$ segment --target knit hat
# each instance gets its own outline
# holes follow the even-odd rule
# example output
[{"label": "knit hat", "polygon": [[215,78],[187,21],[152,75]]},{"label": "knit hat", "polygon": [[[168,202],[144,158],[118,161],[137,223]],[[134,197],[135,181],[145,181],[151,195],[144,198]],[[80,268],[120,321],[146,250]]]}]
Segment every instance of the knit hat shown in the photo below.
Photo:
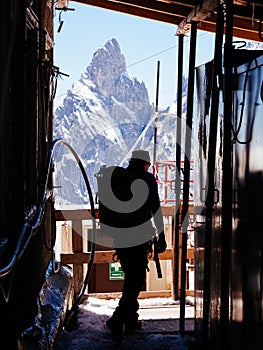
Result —
[{"label": "knit hat", "polygon": [[147,163],[151,164],[151,159],[148,151],[142,150],[136,150],[132,152],[132,153],[131,159],[140,159],[146,162]]}]

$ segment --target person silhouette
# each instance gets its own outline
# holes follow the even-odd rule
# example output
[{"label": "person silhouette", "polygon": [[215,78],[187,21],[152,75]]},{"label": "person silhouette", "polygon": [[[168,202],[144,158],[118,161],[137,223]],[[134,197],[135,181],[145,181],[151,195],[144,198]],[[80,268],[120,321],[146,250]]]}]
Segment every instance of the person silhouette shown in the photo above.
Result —
[{"label": "person silhouette", "polygon": [[149,152],[144,150],[134,150],[132,154],[127,170],[131,173],[133,180],[142,180],[147,186],[147,192],[141,192],[145,197],[141,206],[135,213],[135,215],[130,222],[126,222],[124,231],[130,227],[135,228],[132,232],[136,232],[136,238],[143,237],[143,242],[136,244],[136,239],[130,241],[135,243],[130,246],[120,246],[116,247],[116,255],[121,265],[124,275],[124,280],[121,297],[118,304],[111,317],[107,320],[106,325],[111,331],[112,339],[117,342],[121,342],[123,338],[123,330],[125,335],[131,335],[142,326],[138,318],[139,305],[138,300],[139,293],[143,290],[146,284],[146,272],[148,268],[148,263],[149,255],[152,251],[153,238],[157,236],[157,249],[158,253],[164,252],[167,247],[164,231],[164,224],[156,178],[152,173],[148,172],[151,162]]}]

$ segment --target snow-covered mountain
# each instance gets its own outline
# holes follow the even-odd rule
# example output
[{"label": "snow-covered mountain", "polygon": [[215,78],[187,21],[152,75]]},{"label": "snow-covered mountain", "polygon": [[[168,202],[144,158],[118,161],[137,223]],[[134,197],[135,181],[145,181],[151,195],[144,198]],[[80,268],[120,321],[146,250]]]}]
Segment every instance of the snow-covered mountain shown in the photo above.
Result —
[{"label": "snow-covered mountain", "polygon": [[[140,82],[135,78],[129,76],[127,72],[125,58],[116,39],[111,39],[94,53],[91,62],[80,78],[67,93],[63,103],[55,110],[54,127],[54,138],[60,138],[67,142],[75,151],[82,161],[89,179],[93,192],[96,193],[96,181],[94,175],[99,169],[102,164],[111,165],[126,165],[134,148],[142,148],[149,151],[153,156],[153,144],[154,128],[157,127],[156,159],[166,160],[175,158],[175,111],[173,106],[155,116],[154,106],[149,103],[148,92],[144,82]],[[76,204],[86,202],[86,194],[85,185],[75,160],[66,147],[62,145],[57,152],[55,159],[55,165],[54,182],[60,189],[58,196],[63,203]]]},{"label": "snow-covered mountain", "polygon": [[[92,191],[95,195],[97,188],[95,175],[102,164],[111,165],[126,165],[134,149],[142,148],[149,151],[152,157],[155,148],[156,150],[156,160],[174,160],[176,151],[176,106],[175,102],[166,110],[155,113],[155,107],[149,103],[148,92],[144,82],[139,82],[136,78],[129,76],[127,72],[125,58],[116,39],[113,38],[95,52],[86,70],[67,93],[63,103],[55,110],[54,127],[54,138],[60,138],[68,143],[75,151],[82,162],[89,180]],[[67,147],[62,145],[57,149],[54,159],[54,186],[58,189],[56,195],[58,205],[74,204],[78,205],[88,203],[86,186],[76,160]],[[186,110],[187,78],[183,78],[183,118]],[[246,49],[262,49],[254,44],[247,44]],[[159,168],[159,180],[162,180],[164,170]],[[154,133],[157,129],[157,136],[156,149],[154,145]],[[169,192],[173,197],[174,191],[168,187]],[[182,129],[182,146],[185,132]],[[171,173],[173,180],[175,175]],[[174,168],[169,170],[175,172]]]}]

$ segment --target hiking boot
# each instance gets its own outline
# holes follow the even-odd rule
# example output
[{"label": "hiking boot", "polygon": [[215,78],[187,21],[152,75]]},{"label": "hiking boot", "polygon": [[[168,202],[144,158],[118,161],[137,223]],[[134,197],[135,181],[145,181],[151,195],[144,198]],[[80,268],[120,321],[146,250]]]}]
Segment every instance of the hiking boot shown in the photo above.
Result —
[{"label": "hiking boot", "polygon": [[126,336],[133,335],[134,335],[136,330],[140,330],[142,326],[142,321],[138,320],[134,321],[136,322],[126,322],[125,325],[125,331],[124,331]]},{"label": "hiking boot", "polygon": [[111,317],[106,323],[107,328],[111,330],[111,336],[113,341],[117,343],[120,343],[123,339],[123,323],[118,319],[114,317]]}]

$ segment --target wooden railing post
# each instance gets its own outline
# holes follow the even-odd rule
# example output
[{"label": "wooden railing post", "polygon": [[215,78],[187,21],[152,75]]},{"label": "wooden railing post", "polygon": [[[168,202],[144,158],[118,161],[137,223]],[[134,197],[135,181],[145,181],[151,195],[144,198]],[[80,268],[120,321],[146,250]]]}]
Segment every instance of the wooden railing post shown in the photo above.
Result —
[{"label": "wooden railing post", "polygon": [[[82,253],[83,251],[83,238],[82,225],[82,221],[80,220],[72,220],[72,246],[73,254],[78,253]],[[77,297],[80,292],[83,282],[83,264],[79,262],[77,262],[73,264],[73,268],[74,288],[74,296]]]}]

